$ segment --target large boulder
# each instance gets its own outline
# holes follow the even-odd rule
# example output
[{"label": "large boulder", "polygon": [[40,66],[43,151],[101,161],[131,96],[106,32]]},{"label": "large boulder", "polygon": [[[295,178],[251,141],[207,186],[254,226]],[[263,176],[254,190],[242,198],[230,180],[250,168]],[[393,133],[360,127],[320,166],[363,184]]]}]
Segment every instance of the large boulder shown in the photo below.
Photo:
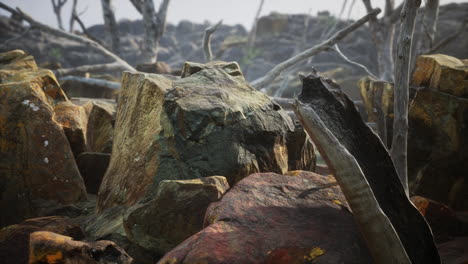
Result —
[{"label": "large boulder", "polygon": [[140,246],[158,254],[161,256],[192,235],[203,229],[203,223],[206,210],[211,203],[218,201],[227,190],[229,186],[225,177],[217,176],[212,176],[199,179],[187,180],[165,180],[160,182],[156,195],[153,199],[145,203],[135,205],[124,220],[124,226],[129,239]]},{"label": "large boulder", "polygon": [[112,149],[113,140],[114,132],[114,124],[116,108],[116,105],[111,103],[100,100],[93,100],[88,102],[83,106],[86,110],[88,114],[87,126],[86,133],[86,138],[88,147],[90,151],[94,152],[98,152],[111,153]]},{"label": "large boulder", "polygon": [[228,191],[219,202],[214,203],[208,208],[205,218],[205,229],[186,240],[166,255],[158,263],[285,263],[372,263],[372,260],[346,203],[345,199],[333,177],[308,172],[294,171],[287,176],[270,173],[257,173],[244,178]]},{"label": "large boulder", "polygon": [[[139,73],[124,73],[115,124],[114,145],[110,164],[99,190],[98,210],[121,204],[132,205],[144,196],[154,194],[158,184],[161,180],[199,178],[215,175],[224,175],[231,184],[254,172],[268,171],[283,173],[288,170],[288,156],[287,137],[295,129],[292,121],[286,113],[266,95],[250,87],[244,78],[237,63],[214,62],[207,64],[185,63],[181,78]],[[311,159],[306,166],[315,161]]]},{"label": "large boulder", "polygon": [[78,224],[67,218],[56,216],[52,216],[50,217],[45,217],[29,219],[21,223],[5,227],[0,230],[0,255],[1,263],[6,264],[27,264],[28,262],[29,240],[30,234],[37,231],[48,231],[78,239],[82,239],[84,235]]},{"label": "large boulder", "polygon": [[69,143],[61,125],[56,121],[53,105],[57,102],[64,102],[68,100],[61,89],[52,72],[48,70],[38,69],[33,58],[17,50],[6,53],[0,54],[0,198],[0,207],[4,213],[0,214],[0,226],[17,223],[25,219],[37,216],[37,209],[34,204],[34,200],[51,200],[63,204],[70,204],[85,198],[86,194],[84,184],[77,167]]}]

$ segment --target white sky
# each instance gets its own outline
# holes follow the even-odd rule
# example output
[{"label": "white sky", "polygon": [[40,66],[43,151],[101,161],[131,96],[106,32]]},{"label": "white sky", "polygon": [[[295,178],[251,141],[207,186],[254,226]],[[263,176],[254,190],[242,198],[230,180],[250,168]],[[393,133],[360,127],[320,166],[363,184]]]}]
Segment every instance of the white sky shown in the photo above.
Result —
[{"label": "white sky", "polygon": [[[194,22],[202,23],[205,21],[216,22],[223,18],[224,24],[242,24],[248,28],[250,28],[260,1],[261,0],[171,0],[168,12],[168,22],[175,24],[182,20],[186,19]],[[333,14],[338,14],[342,6],[344,0],[266,0],[262,11],[262,15],[266,15],[273,11],[294,14],[311,12],[314,16],[319,11],[328,10]],[[53,12],[50,0],[0,0],[2,2],[12,7],[19,7],[24,11],[30,14],[38,20],[53,26],[57,25],[56,18]],[[81,17],[87,27],[94,24],[103,23],[100,0],[78,0],[78,11],[87,10]],[[125,18],[133,20],[141,18],[140,16],[131,4],[129,0],[114,0],[114,5],[116,13],[117,19]],[[351,18],[358,18],[366,13],[361,0],[357,0],[351,12]],[[62,12],[64,26],[68,30],[68,22],[70,15],[72,0],[68,0]],[[452,2],[468,2],[468,0],[440,0],[440,4],[446,4]],[[372,0],[374,7],[383,7],[384,0]],[[162,0],[154,0],[157,8]],[[347,0],[348,8],[354,0]],[[343,16],[347,16],[348,10],[347,8]],[[398,5],[403,0],[396,0]],[[6,13],[2,10],[0,10],[1,15]]]}]

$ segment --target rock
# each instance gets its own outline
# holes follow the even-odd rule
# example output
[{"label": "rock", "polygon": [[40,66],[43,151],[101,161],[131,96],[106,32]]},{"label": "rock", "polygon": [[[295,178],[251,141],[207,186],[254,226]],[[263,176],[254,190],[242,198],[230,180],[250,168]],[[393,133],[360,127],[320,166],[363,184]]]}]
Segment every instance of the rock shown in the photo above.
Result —
[{"label": "rock", "polygon": [[158,62],[147,64],[140,64],[136,66],[136,69],[139,71],[148,73],[165,74],[171,74],[172,70],[170,66],[167,63],[158,61]]},{"label": "rock", "polygon": [[77,97],[98,98],[102,98],[115,99],[117,96],[116,90],[111,88],[95,84],[92,84],[81,82],[74,80],[65,80],[60,83],[61,87],[68,97]]},{"label": "rock", "polygon": [[459,219],[454,211],[445,205],[423,197],[419,196],[412,196],[411,200],[425,218],[431,227],[435,239],[437,243],[445,242],[452,239],[453,237],[468,236],[468,224],[464,223]]},{"label": "rock", "polygon": [[203,223],[206,210],[211,203],[218,201],[227,190],[229,186],[225,177],[217,176],[212,176],[199,179],[187,180],[165,180],[160,182],[156,193],[153,199],[143,204],[136,204],[129,214],[124,220],[124,226],[129,239],[142,247],[158,254],[163,255],[167,252],[192,235],[203,229]]},{"label": "rock", "polygon": [[441,54],[436,54],[434,55],[423,55],[418,57],[416,63],[416,67],[414,72],[412,81],[414,85],[427,87],[436,90],[456,96],[468,98],[468,64],[466,64],[462,61],[453,57]]},{"label": "rock", "polygon": [[320,175],[309,172],[297,172],[288,176],[271,173],[257,173],[244,178],[228,191],[219,202],[214,203],[208,208],[205,218],[205,229],[189,238],[164,256],[158,263],[282,263],[372,263],[372,260],[349,210],[343,195],[333,177]]},{"label": "rock", "polygon": [[111,153],[114,134],[114,125],[116,106],[113,104],[102,101],[97,100],[93,100],[85,104],[84,107],[88,113],[88,119],[86,133],[86,137],[88,146],[90,151],[94,152],[98,152]]},{"label": "rock", "polygon": [[208,64],[187,63],[180,78],[139,73],[124,73],[122,89],[120,95],[115,128],[114,145],[120,147],[114,149],[109,166],[100,188],[98,198],[98,206],[99,210],[122,204],[131,205],[146,195],[155,193],[158,183],[163,180],[200,178],[215,175],[224,175],[230,184],[234,183],[253,172],[269,171],[283,173],[288,170],[288,134],[294,130],[294,125],[288,115],[266,95],[253,89],[246,83],[237,63],[213,62]]},{"label": "rock", "polygon": [[74,241],[71,237],[60,235],[52,232],[42,231],[35,232],[30,235],[29,252],[29,264],[50,264],[63,263],[86,264],[130,264],[133,260],[127,253],[113,242],[102,240],[104,241],[88,242]]},{"label": "rock", "polygon": [[54,106],[55,120],[61,125],[70,144],[73,153],[76,158],[79,154],[88,150],[86,139],[86,131],[88,120],[88,116],[85,110],[82,106],[76,105],[69,101],[59,103]]},{"label": "rock", "polygon": [[[76,164],[66,136],[60,124],[56,121],[53,106],[54,102],[63,102],[68,100],[60,88],[52,72],[37,68],[32,58],[21,51],[14,51],[0,56],[9,59],[0,61],[0,133],[0,206],[3,212],[0,216],[0,227],[19,222],[25,219],[37,216],[37,209],[34,205],[35,199],[52,200],[62,204],[70,204],[86,198],[86,194],[84,185]],[[26,65],[22,71],[20,65]]]},{"label": "rock", "polygon": [[438,247],[442,261],[442,263],[447,264],[463,264],[468,263],[468,237],[458,237],[448,242],[438,245]]},{"label": "rock", "polygon": [[111,155],[108,153],[86,152],[82,152],[77,158],[77,164],[84,181],[86,188],[87,192],[93,194],[97,194],[104,175],[108,167]]},{"label": "rock", "polygon": [[78,239],[82,239],[84,235],[80,227],[70,219],[57,216],[53,216],[49,217],[45,217],[30,219],[15,225],[8,226],[0,230],[0,258],[3,264],[28,264],[28,258],[29,238],[31,233],[38,231],[48,231]]}]

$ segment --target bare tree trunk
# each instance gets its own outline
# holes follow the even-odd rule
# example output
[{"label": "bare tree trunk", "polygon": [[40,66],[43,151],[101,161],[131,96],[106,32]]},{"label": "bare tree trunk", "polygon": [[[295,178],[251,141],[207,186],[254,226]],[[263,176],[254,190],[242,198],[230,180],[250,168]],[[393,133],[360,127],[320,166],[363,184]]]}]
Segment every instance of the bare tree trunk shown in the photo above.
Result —
[{"label": "bare tree trunk", "polygon": [[254,20],[251,31],[248,37],[247,46],[247,51],[250,52],[253,48],[256,39],[257,25],[261,11],[263,7],[264,3],[265,0],[260,0],[260,3],[255,17]]},{"label": "bare tree trunk", "polygon": [[421,27],[421,37],[418,42],[417,51],[417,55],[429,50],[433,47],[434,43],[437,23],[438,19],[439,9],[439,0],[427,0],[424,11],[424,16],[422,20]]},{"label": "bare tree trunk", "polygon": [[52,6],[53,6],[53,10],[57,18],[58,27],[62,30],[64,30],[62,19],[61,12],[62,7],[65,5],[68,0],[51,0]]},{"label": "bare tree trunk", "polygon": [[120,53],[120,40],[119,36],[118,27],[114,13],[113,6],[113,0],[101,0],[104,22],[106,30],[106,35],[110,43],[111,50],[115,53],[118,54]]},{"label": "bare tree trunk", "polygon": [[397,48],[394,95],[394,112],[393,135],[392,145],[390,153],[398,174],[408,196],[409,195],[407,173],[407,147],[408,125],[408,112],[409,90],[409,82],[411,62],[411,50],[417,11],[421,3],[421,0],[405,0],[403,9],[401,13],[401,25],[398,39]]},{"label": "bare tree trunk", "polygon": [[73,0],[72,9],[70,18],[69,23],[69,32],[73,33],[74,29],[75,16],[78,16],[76,9],[77,9],[77,4],[78,0]]}]

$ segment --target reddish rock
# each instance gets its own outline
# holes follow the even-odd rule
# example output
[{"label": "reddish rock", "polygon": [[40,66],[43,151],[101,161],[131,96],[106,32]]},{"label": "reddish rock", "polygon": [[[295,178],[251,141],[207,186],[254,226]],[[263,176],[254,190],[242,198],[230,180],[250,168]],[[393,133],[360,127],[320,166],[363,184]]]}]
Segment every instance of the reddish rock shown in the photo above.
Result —
[{"label": "reddish rock", "polygon": [[71,237],[60,235],[52,232],[42,231],[35,232],[30,235],[29,252],[29,264],[55,264],[62,263],[85,264],[128,264],[132,263],[132,258],[122,249],[113,242],[104,240],[93,242],[88,242],[74,241]]},{"label": "reddish rock", "polygon": [[425,218],[431,227],[434,235],[435,240],[439,243],[447,241],[454,237],[463,236],[468,236],[468,225],[460,220],[457,216],[455,212],[447,206],[441,203],[419,196],[412,196],[411,200]]},{"label": "reddish rock", "polygon": [[69,219],[67,218],[56,216],[52,216],[48,217],[29,219],[19,224],[9,226],[0,230],[0,259],[2,264],[24,264],[28,263],[28,253],[29,237],[31,233],[38,231],[48,231],[72,237],[75,239],[82,239],[84,235],[80,227]]},{"label": "reddish rock", "polygon": [[308,263],[372,263],[371,258],[343,196],[333,177],[320,175],[309,172],[295,172],[288,176],[269,173],[259,173],[250,175],[239,182],[227,192],[219,202],[214,203],[208,208],[205,218],[205,229],[186,240],[166,255],[159,263]]},{"label": "reddish rock", "polygon": [[468,263],[468,237],[459,237],[452,240],[438,245],[438,249],[441,257],[442,263],[447,264],[464,264]]},{"label": "reddish rock", "polygon": [[79,154],[88,150],[86,139],[86,132],[88,117],[85,110],[82,106],[76,105],[69,101],[65,101],[57,104],[54,107],[55,116],[55,120],[61,125],[66,135],[72,149],[75,159]]}]

